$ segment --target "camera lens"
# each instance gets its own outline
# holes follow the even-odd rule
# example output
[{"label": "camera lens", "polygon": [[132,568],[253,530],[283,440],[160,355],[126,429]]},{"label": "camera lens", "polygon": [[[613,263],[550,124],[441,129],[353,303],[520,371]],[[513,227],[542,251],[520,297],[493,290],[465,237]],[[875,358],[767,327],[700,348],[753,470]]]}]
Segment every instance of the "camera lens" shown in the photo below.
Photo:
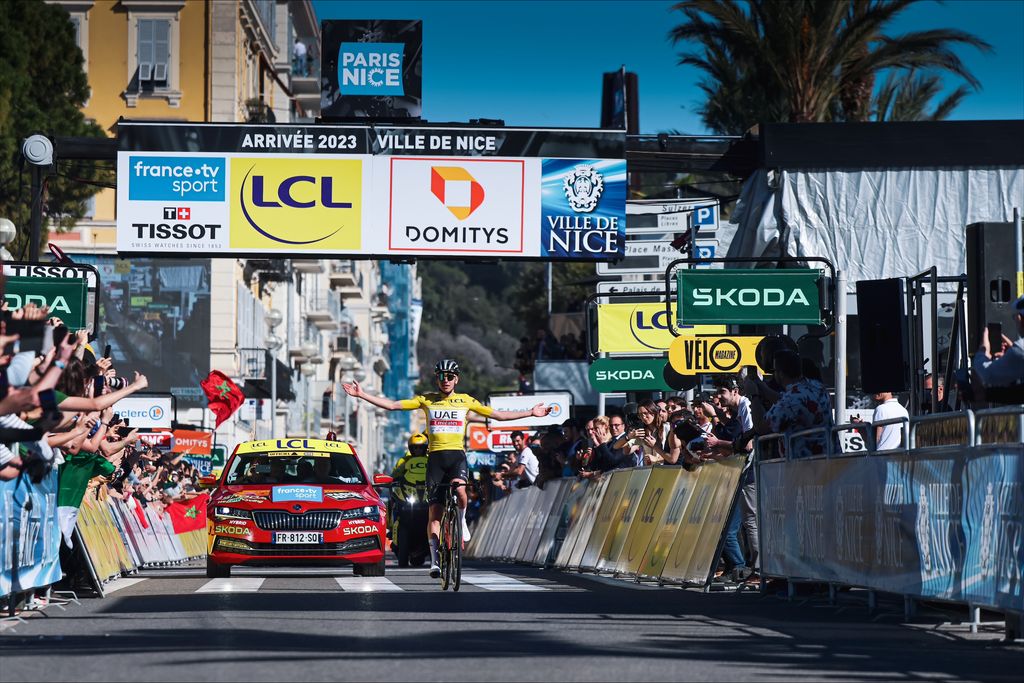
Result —
[{"label": "camera lens", "polygon": [[117,376],[112,377],[107,377],[107,384],[109,388],[116,391],[124,388],[128,386],[128,382],[126,378]]}]

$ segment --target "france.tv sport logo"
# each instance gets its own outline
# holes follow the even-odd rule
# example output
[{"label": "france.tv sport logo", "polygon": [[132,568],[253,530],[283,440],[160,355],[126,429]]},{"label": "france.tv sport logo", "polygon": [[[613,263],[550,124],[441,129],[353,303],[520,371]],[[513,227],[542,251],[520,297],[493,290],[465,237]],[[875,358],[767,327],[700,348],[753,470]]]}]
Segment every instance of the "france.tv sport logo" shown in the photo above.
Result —
[{"label": "france.tv sport logo", "polygon": [[174,201],[223,201],[225,197],[226,169],[225,159],[216,157],[129,157],[129,200]]}]

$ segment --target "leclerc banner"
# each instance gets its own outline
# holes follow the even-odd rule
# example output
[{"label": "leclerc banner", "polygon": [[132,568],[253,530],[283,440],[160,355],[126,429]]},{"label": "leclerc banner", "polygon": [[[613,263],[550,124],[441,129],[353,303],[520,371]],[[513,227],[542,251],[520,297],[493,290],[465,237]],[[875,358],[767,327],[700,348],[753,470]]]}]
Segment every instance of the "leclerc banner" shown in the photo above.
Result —
[{"label": "leclerc banner", "polygon": [[821,271],[812,269],[761,270],[739,269],[705,270],[693,269],[676,270],[678,311],[680,320],[692,324],[702,323],[743,324],[821,324],[821,309],[818,285],[822,275]]},{"label": "leclerc banner", "polygon": [[[622,353],[649,354],[653,351],[661,353],[668,350],[676,338],[669,329],[669,316],[663,303],[653,302],[649,303],[611,303],[598,305],[598,351],[608,353]],[[698,326],[679,324],[676,329],[679,334],[691,336],[696,334],[709,335],[724,334],[726,330],[724,325],[702,325]]]},{"label": "leclerc banner", "polygon": [[122,255],[157,254],[224,257],[270,254],[282,257],[388,257],[447,256],[462,259],[528,259],[598,261],[620,259],[624,253],[626,185],[625,138],[623,132],[547,129],[332,126],[140,123],[121,123],[118,137],[117,248]]}]

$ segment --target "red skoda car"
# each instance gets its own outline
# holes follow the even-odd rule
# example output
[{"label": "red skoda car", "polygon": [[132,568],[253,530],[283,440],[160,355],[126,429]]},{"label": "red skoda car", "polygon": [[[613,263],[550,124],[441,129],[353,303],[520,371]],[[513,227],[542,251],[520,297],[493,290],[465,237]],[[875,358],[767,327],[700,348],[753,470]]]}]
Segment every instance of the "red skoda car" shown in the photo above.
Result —
[{"label": "red skoda car", "polygon": [[202,481],[214,489],[208,507],[208,577],[229,577],[232,565],[267,566],[314,564],[352,564],[355,575],[384,576],[385,507],[374,487],[391,484],[391,477],[376,474],[371,481],[352,447],[344,442],[302,438],[246,442],[238,445],[225,466],[221,478]]}]

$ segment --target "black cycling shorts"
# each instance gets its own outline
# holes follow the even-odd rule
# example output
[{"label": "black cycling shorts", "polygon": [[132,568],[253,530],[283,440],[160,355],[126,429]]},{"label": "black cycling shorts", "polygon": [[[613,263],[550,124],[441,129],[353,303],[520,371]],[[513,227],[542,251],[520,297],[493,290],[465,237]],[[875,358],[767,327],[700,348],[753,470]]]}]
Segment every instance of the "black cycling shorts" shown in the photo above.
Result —
[{"label": "black cycling shorts", "polygon": [[441,450],[428,453],[426,480],[428,495],[428,503],[441,503],[443,492],[439,485],[448,483],[456,479],[468,481],[468,465],[465,452],[461,450]]}]

